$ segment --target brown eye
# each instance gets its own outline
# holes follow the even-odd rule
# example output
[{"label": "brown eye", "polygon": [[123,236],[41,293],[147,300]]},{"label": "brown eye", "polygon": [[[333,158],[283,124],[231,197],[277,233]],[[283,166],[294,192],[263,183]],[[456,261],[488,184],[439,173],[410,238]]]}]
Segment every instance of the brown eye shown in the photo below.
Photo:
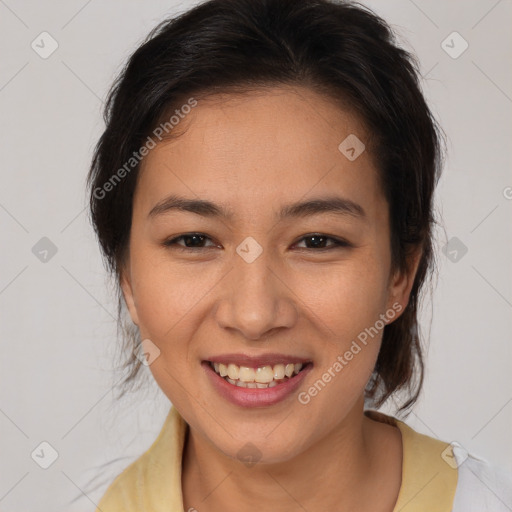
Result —
[{"label": "brown eye", "polygon": [[[188,233],[165,241],[163,245],[167,247],[171,247],[180,250],[190,251],[194,251],[205,248],[203,245],[206,239],[211,240],[208,236],[201,233]],[[183,240],[185,244],[185,247],[177,242]]]},{"label": "brown eye", "polygon": [[[319,250],[329,250],[340,247],[351,247],[351,244],[345,241],[319,233],[315,233],[306,236],[301,239],[301,241],[305,240],[309,240],[312,242],[309,244],[305,244],[307,245],[306,249]],[[328,240],[334,242],[329,246],[325,247]]]},{"label": "brown eye", "polygon": [[[179,250],[193,252],[203,249],[207,249],[209,247],[204,245],[205,242],[212,239],[206,235],[201,233],[187,233],[162,242],[164,246]],[[353,247],[349,242],[319,233],[313,233],[302,238],[300,242],[307,240],[305,249],[319,252],[344,247]],[[210,247],[217,247],[213,243]],[[184,245],[178,242],[184,241]],[[330,241],[330,245],[325,245]]]}]

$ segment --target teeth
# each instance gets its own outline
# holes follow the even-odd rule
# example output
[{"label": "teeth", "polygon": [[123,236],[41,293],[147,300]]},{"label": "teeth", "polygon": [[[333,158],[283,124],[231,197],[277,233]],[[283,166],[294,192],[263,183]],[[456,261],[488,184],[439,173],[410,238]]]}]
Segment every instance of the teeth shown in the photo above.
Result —
[{"label": "teeth", "polygon": [[225,378],[229,383],[240,387],[253,388],[261,388],[274,387],[279,383],[290,378],[301,371],[303,364],[299,363],[294,364],[290,363],[285,365],[281,364],[277,364],[273,366],[268,365],[254,369],[249,367],[242,366],[240,367],[232,363],[228,364],[218,363],[214,362],[213,367],[216,373]]},{"label": "teeth", "polygon": [[[247,383],[254,382],[256,377],[256,373],[254,369],[241,366],[243,367],[240,367],[239,375],[238,379],[242,381]],[[260,382],[262,381],[257,381]]]},{"label": "teeth", "polygon": [[281,380],[284,379],[285,375],[285,369],[284,365],[280,364],[273,366],[273,378],[277,380]]},{"label": "teeth", "polygon": [[273,368],[270,366],[263,366],[265,367],[260,368],[262,367],[257,368],[256,373],[255,381],[261,383],[267,383],[267,384],[273,381],[274,375]]},{"label": "teeth", "polygon": [[227,367],[227,374],[229,378],[233,380],[237,380],[239,377],[239,367],[233,364],[229,364]]},{"label": "teeth", "polygon": [[291,377],[293,375],[294,371],[294,364],[287,364],[285,370],[285,374],[287,377]]}]

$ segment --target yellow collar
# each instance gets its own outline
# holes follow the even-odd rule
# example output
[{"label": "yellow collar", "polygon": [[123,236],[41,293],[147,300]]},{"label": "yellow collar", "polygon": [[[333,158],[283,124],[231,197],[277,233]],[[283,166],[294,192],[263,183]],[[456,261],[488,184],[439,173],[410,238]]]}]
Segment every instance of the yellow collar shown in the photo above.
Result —
[{"label": "yellow collar", "polygon": [[[110,486],[98,505],[97,512],[139,512],[143,510],[154,512],[184,512],[181,479],[183,449],[188,426],[175,407],[172,406],[158,437],[147,451],[123,471]],[[403,446],[402,482],[397,502],[392,512],[421,512],[425,511],[450,512],[452,508],[459,472],[447,462],[453,455],[450,444],[416,432],[405,423],[393,417],[374,410],[367,410],[363,413],[373,419],[396,426],[401,430]]]},{"label": "yellow collar", "polygon": [[402,437],[403,450],[402,467],[402,482],[398,497],[393,512],[407,512],[422,511],[451,512],[453,504],[458,477],[458,471],[455,464],[450,465],[447,461],[453,460],[453,452],[450,444],[417,432],[402,421],[378,411],[372,410],[367,410],[363,413],[372,419],[399,427]]}]

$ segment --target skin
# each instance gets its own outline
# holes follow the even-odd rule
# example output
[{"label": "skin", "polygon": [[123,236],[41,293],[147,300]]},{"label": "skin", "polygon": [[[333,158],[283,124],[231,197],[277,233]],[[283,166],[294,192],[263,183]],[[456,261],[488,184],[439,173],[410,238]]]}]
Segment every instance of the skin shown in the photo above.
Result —
[{"label": "skin", "polygon": [[[129,256],[122,272],[122,289],[133,322],[162,352],[150,367],[156,381],[190,426],[183,454],[182,486],[185,511],[194,506],[198,511],[266,510],[295,511],[302,507],[310,512],[327,510],[392,511],[401,486],[402,444],[399,429],[364,417],[363,395],[379,352],[382,330],[306,405],[299,403],[296,392],[275,406],[245,409],[227,401],[214,390],[199,363],[213,354],[282,352],[312,359],[314,366],[298,391],[306,391],[350,346],[352,341],[396,303],[406,307],[419,260],[417,254],[409,273],[391,273],[389,212],[368,150],[351,162],[337,148],[350,133],[365,141],[365,129],[358,119],[310,89],[282,86],[242,95],[218,95],[201,101],[178,125],[181,135],[174,140],[159,143],[144,159],[134,198]],[[335,194],[348,198],[365,208],[366,219],[328,214],[277,222],[275,215],[283,204]],[[147,213],[170,193],[209,200],[230,208],[235,214],[232,220],[205,218],[190,212],[169,212],[151,219]],[[163,246],[164,241],[192,231],[208,235],[194,254]],[[319,233],[347,240],[352,246],[324,250],[315,248],[306,234]],[[256,260],[248,264],[235,250],[248,235],[254,238],[264,250]],[[260,450],[261,460],[249,468],[237,459],[237,452],[249,441]]]}]

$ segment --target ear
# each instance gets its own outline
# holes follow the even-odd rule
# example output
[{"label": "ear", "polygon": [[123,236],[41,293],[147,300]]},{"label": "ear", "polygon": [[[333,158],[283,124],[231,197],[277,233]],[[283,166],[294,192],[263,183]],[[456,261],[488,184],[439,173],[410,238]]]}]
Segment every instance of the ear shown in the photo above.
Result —
[{"label": "ear", "polygon": [[403,271],[398,271],[390,277],[389,286],[389,291],[387,309],[391,308],[393,304],[398,303],[402,306],[401,311],[405,310],[409,300],[411,290],[414,283],[417,271],[423,252],[421,247],[418,247],[411,252],[408,257],[408,269]]},{"label": "ear", "polygon": [[135,302],[130,272],[129,269],[129,262],[121,270],[120,279],[120,283],[124,299],[131,317],[133,323],[138,326],[139,322]]}]

